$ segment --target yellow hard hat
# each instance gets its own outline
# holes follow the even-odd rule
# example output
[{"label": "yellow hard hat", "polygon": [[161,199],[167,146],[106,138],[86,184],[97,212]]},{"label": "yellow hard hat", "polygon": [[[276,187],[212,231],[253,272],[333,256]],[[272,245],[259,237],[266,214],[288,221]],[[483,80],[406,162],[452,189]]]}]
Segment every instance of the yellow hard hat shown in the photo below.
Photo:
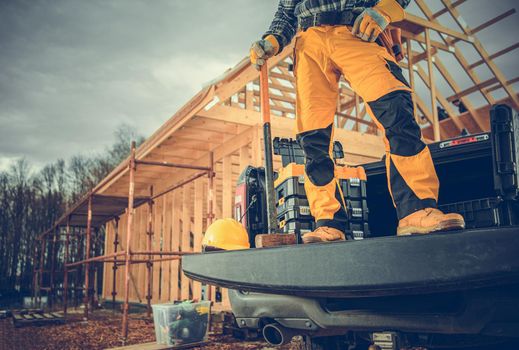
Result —
[{"label": "yellow hard hat", "polygon": [[202,242],[202,246],[227,250],[233,250],[246,249],[250,248],[248,233],[243,225],[239,222],[230,218],[218,219],[209,226],[206,231]]}]

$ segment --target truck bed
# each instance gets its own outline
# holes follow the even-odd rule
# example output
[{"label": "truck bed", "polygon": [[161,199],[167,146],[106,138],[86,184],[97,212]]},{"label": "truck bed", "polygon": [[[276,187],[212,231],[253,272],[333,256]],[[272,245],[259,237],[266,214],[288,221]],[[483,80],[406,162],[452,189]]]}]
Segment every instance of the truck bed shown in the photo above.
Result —
[{"label": "truck bed", "polygon": [[519,279],[519,226],[512,227],[476,229],[416,236],[397,237],[393,236],[335,243],[290,246],[232,251],[223,251],[183,256],[183,271],[189,278],[206,283],[243,291],[309,297],[339,297],[384,296],[441,292],[472,289],[496,285],[517,283]]}]

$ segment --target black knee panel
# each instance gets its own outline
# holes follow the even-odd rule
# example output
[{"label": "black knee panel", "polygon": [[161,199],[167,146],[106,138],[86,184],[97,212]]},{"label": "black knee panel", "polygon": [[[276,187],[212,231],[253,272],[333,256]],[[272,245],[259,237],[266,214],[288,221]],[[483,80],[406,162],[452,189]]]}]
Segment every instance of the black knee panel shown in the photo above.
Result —
[{"label": "black knee panel", "polygon": [[313,130],[301,133],[297,135],[297,141],[304,151],[306,160],[305,166],[306,174],[312,183],[317,186],[322,186],[326,185],[332,181],[334,177],[334,163],[329,154],[329,153],[333,123],[328,128]]},{"label": "black knee panel", "polygon": [[385,135],[389,142],[390,146],[390,153],[402,156],[412,156],[417,154],[424,149],[425,145],[421,139],[421,130],[414,118],[412,97],[410,92],[404,91],[394,91],[382,97],[375,101],[368,103],[375,116],[385,129]]}]

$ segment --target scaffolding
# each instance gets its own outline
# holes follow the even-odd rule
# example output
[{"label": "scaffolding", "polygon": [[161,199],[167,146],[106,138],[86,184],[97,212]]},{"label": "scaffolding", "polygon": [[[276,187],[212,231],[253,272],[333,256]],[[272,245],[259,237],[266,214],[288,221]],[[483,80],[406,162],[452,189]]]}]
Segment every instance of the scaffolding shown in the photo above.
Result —
[{"label": "scaffolding", "polygon": [[[214,180],[215,174],[214,170],[213,153],[210,152],[208,167],[194,166],[175,163],[138,160],[135,155],[136,145],[132,141],[130,155],[126,162],[129,172],[129,184],[127,201],[123,208],[122,197],[103,196],[95,193],[104,183],[110,181],[117,173],[108,177],[59,219],[53,227],[39,236],[40,244],[39,260],[35,250],[34,255],[34,261],[39,261],[39,267],[33,269],[33,300],[41,302],[41,291],[47,291],[48,300],[52,303],[56,295],[55,279],[56,269],[56,245],[61,234],[61,227],[65,226],[65,240],[60,239],[65,245],[63,263],[63,313],[67,315],[69,296],[69,274],[73,272],[80,274],[80,268],[84,266],[84,284],[83,293],[84,315],[86,321],[89,317],[90,307],[93,303],[90,276],[90,263],[105,263],[112,264],[113,276],[112,306],[116,301],[116,272],[119,266],[124,266],[124,300],[122,306],[122,321],[121,338],[124,343],[128,335],[129,294],[130,286],[130,264],[146,264],[146,308],[147,316],[151,317],[152,283],[152,269],[155,262],[178,260],[187,252],[177,251],[152,251],[153,220],[152,220],[154,200],[201,177],[208,176],[208,207],[207,218],[209,223],[213,221]],[[135,197],[135,177],[138,166],[154,166],[195,170],[200,172],[156,194],[153,193],[153,186],[150,186],[150,193],[148,197]],[[114,253],[91,257],[91,243],[93,226],[98,228],[110,220],[115,220],[116,230],[114,245]],[[142,205],[148,205],[147,247],[146,251],[131,251],[130,246],[133,229],[133,217],[135,209]],[[80,227],[86,216],[86,229],[84,233],[85,245],[77,244],[78,249],[84,246],[84,252],[77,251],[77,256],[83,256],[81,260],[70,262],[71,227]],[[126,249],[118,250],[120,243],[118,238],[119,218],[122,213],[127,214],[126,237]],[[51,241],[50,264],[50,270],[44,270],[47,243]],[[49,286],[43,286],[43,276],[46,272],[50,274],[49,281]],[[94,202],[100,210],[94,213]],[[73,293],[77,294],[77,285]],[[73,220],[74,216],[79,219]]]}]

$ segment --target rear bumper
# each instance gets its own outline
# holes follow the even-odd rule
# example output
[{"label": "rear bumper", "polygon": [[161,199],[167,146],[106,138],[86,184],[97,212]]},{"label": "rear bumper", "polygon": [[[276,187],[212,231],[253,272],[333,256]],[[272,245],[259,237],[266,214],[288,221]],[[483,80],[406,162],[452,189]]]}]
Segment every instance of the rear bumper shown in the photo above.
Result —
[{"label": "rear bumper", "polygon": [[[519,284],[503,288],[489,288],[460,293],[446,293],[391,298],[384,297],[364,298],[360,304],[358,298],[348,299],[324,299],[304,298],[292,296],[241,292],[234,290],[228,291],[233,311],[239,326],[243,328],[261,328],[265,323],[274,321],[288,328],[300,330],[301,334],[344,334],[349,331],[373,332],[380,331],[396,331],[405,333],[440,334],[458,334],[500,337],[519,337]],[[412,304],[423,306],[416,308],[412,305],[408,305],[408,300]],[[329,307],[335,304],[335,310],[331,311]]]}]

